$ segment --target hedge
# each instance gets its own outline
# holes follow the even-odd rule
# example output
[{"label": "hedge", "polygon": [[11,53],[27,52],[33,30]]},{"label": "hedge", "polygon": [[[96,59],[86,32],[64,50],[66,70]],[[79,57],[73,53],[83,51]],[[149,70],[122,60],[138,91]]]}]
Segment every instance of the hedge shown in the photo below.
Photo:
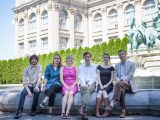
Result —
[{"label": "hedge", "polygon": [[[62,63],[65,64],[65,58],[68,54],[72,54],[74,57],[75,58],[74,63],[77,67],[79,65],[81,60],[82,60],[82,56],[85,51],[87,51],[91,52],[92,56],[92,62],[97,63],[101,63],[102,61],[102,56],[105,51],[111,55],[117,55],[117,52],[121,49],[123,49],[127,51],[128,38],[126,37],[125,36],[122,40],[118,38],[115,40],[112,38],[110,39],[108,43],[104,42],[100,44],[97,44],[90,48],[88,47],[83,48],[81,47],[78,49],[68,49],[65,51],[66,50],[57,51],[53,53],[39,55],[39,61],[43,68],[43,74],[46,66],[46,65],[52,62],[53,55],[56,53],[60,54],[62,58]],[[24,68],[28,65],[29,61],[29,55],[28,57],[15,59],[5,60],[0,60],[0,84],[16,84],[21,83],[21,81],[23,74]]]}]

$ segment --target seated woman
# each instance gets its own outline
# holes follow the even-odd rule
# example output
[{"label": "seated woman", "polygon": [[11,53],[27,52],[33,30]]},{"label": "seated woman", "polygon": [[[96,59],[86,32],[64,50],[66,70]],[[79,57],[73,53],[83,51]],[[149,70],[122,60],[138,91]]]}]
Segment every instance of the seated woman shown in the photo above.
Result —
[{"label": "seated woman", "polygon": [[[112,91],[113,89],[113,75],[114,67],[109,64],[110,60],[110,57],[108,53],[104,53],[103,58],[104,62],[103,64],[98,66],[97,69],[98,85],[97,91],[98,93],[96,99],[96,115],[97,117],[101,117],[101,116],[99,113],[99,109],[102,99],[104,102],[105,107],[109,105],[109,102],[108,93]],[[108,111],[104,111],[106,112],[102,115],[103,117],[108,116],[109,116],[109,112]]]},{"label": "seated woman", "polygon": [[43,88],[44,93],[45,91],[46,96],[42,102],[41,104],[40,102],[40,107],[44,108],[46,104],[47,101],[49,100],[48,104],[49,108],[49,116],[51,116],[53,107],[54,106],[54,102],[56,94],[56,93],[61,91],[62,86],[60,80],[60,67],[62,66],[61,62],[61,58],[59,54],[55,54],[53,58],[53,63],[48,65],[45,70],[45,75],[44,73],[45,80]]},{"label": "seated woman", "polygon": [[[78,91],[77,78],[77,70],[75,66],[73,66],[73,63],[74,59],[72,55],[68,55],[66,58],[66,66],[61,67],[60,74],[60,78],[62,85],[62,92],[64,96],[63,95],[62,102],[62,110],[61,117],[64,118],[68,118],[68,119],[70,118],[70,114],[69,114],[71,106],[73,102],[73,95]],[[65,108],[67,107],[67,109],[65,112]]]}]

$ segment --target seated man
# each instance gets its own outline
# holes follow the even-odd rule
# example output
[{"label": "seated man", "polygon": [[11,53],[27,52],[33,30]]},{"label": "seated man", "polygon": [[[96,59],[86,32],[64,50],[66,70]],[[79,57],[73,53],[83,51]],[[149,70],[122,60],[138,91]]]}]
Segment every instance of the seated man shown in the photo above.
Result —
[{"label": "seated man", "polygon": [[32,96],[32,93],[34,93],[34,96],[31,110],[31,114],[29,115],[34,116],[35,116],[36,106],[37,106],[38,98],[40,91],[40,86],[39,86],[41,78],[42,72],[42,68],[40,64],[38,64],[38,60],[39,60],[37,55],[32,55],[29,60],[30,64],[30,65],[27,66],[24,71],[23,80],[24,89],[23,90],[21,93],[21,94],[18,107],[16,115],[16,116],[13,118],[18,119],[22,117],[23,108],[25,100],[26,95],[31,96]]},{"label": "seated man", "polygon": [[122,50],[121,49],[118,53],[119,57],[121,61],[122,62],[120,62],[115,65],[116,77],[116,81],[117,81],[114,92],[111,103],[110,104],[110,105],[105,108],[105,109],[109,111],[113,110],[115,102],[116,101],[120,101],[121,108],[121,112],[120,116],[121,118],[125,118],[126,114],[125,101],[125,92],[136,92],[137,90],[137,88],[135,82],[133,78],[135,71],[135,64],[132,62],[127,60],[127,58],[126,51]]},{"label": "seated man", "polygon": [[80,65],[78,69],[80,84],[81,100],[81,104],[80,115],[82,115],[82,119],[86,120],[88,119],[87,116],[87,107],[86,107],[91,94],[95,91],[96,85],[96,67],[98,67],[94,64],[91,64],[91,53],[87,52],[86,51],[83,55],[83,57],[85,61],[84,63]]}]

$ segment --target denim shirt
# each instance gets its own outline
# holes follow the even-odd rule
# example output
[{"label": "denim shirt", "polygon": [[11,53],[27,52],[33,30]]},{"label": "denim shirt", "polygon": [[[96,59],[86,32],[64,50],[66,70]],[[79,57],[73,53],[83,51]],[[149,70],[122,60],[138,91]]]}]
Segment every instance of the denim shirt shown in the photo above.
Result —
[{"label": "denim shirt", "polygon": [[49,89],[49,87],[55,84],[61,86],[62,86],[60,80],[60,67],[57,67],[56,71],[55,69],[54,69],[52,64],[50,64],[46,67],[45,71],[44,76],[47,81],[46,88],[47,89]]}]

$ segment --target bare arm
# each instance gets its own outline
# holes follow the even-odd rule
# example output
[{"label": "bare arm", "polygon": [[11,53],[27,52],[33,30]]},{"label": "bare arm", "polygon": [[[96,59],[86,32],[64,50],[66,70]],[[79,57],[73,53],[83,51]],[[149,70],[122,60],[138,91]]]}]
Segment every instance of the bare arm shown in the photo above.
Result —
[{"label": "bare arm", "polygon": [[63,86],[68,89],[68,87],[65,83],[63,79],[63,67],[61,67],[60,70],[60,80]]},{"label": "bare arm", "polygon": [[78,69],[76,67],[76,80],[71,87],[73,88],[78,82]]},{"label": "bare arm", "polygon": [[100,72],[98,69],[96,71],[97,75],[98,80],[97,78],[98,81],[98,85],[99,84],[101,89],[103,89],[104,88],[101,82],[100,77]]}]

